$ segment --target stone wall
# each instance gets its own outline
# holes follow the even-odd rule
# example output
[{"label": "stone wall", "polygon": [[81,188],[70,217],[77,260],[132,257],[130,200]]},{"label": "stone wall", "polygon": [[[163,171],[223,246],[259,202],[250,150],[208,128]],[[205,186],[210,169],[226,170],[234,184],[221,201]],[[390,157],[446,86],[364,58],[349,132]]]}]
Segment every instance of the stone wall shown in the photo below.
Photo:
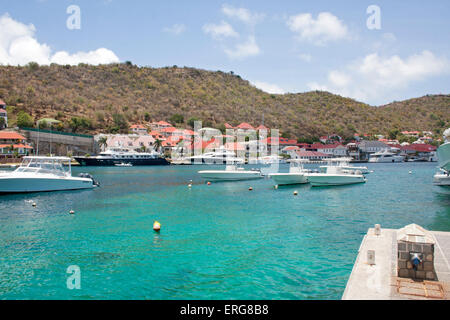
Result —
[{"label": "stone wall", "polygon": [[[398,277],[417,279],[422,280],[437,280],[437,279],[434,267],[434,244],[428,243],[416,243],[404,241],[398,241]],[[414,270],[413,265],[410,260],[411,260],[411,253],[418,253],[422,254],[422,262],[417,266],[417,270]]]}]

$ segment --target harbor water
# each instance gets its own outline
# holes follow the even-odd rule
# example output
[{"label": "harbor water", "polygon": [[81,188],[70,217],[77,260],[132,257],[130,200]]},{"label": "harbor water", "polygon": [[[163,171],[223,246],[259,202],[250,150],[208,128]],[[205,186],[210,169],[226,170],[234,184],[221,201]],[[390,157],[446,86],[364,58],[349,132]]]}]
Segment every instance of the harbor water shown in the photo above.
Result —
[{"label": "harbor water", "polygon": [[[382,164],[365,164],[373,173],[367,175],[368,183],[349,186],[313,188],[309,185],[286,186],[275,189],[270,179],[234,182],[214,182],[209,186],[196,174],[206,166],[94,167],[73,168],[74,174],[89,171],[102,186],[93,190],[11,195],[0,196],[0,299],[341,299],[362,239],[368,228],[377,223],[386,228],[400,228],[413,222],[431,230],[450,231],[450,189],[432,185],[437,163]],[[78,266],[81,271],[81,288],[72,290],[67,288],[68,266]],[[155,220],[161,222],[161,230],[158,234],[152,228]],[[192,178],[192,188],[187,186]]]}]

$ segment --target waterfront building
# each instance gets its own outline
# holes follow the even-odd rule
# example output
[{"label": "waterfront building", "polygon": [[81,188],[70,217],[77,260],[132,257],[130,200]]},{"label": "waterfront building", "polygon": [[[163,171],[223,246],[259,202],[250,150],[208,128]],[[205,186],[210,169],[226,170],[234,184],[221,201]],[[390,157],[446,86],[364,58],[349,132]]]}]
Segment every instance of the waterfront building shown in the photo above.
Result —
[{"label": "waterfront building", "polygon": [[152,135],[132,134],[102,134],[95,136],[95,140],[97,143],[102,136],[107,138],[106,144],[106,148],[114,147],[118,147],[125,148],[136,151],[153,150],[155,141],[155,139]]},{"label": "waterfront building", "polygon": [[0,158],[7,158],[14,157],[14,155],[22,156],[27,155],[31,153],[34,148],[27,143],[25,137],[18,133],[13,131],[0,131]]},{"label": "waterfront building", "polygon": [[333,157],[329,155],[321,152],[316,151],[312,151],[300,150],[301,151],[297,151],[293,152],[293,156],[290,157],[293,159],[303,159],[313,161],[317,161],[322,160]]}]

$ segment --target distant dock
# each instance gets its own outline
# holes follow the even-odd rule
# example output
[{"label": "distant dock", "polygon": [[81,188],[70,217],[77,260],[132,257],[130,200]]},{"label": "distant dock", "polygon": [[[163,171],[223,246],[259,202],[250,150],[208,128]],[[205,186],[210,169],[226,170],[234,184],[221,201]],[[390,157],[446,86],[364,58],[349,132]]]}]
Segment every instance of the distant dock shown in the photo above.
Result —
[{"label": "distant dock", "polygon": [[[415,224],[401,229],[382,229],[370,228],[363,239],[352,271],[342,298],[344,300],[446,300],[450,299],[450,232],[428,231]],[[415,252],[419,252],[418,255],[422,260],[419,265],[413,267],[414,261],[409,257],[414,257]],[[402,242],[402,231],[406,239],[415,239],[416,243]],[[425,233],[413,235],[410,230],[424,230]],[[405,228],[409,228],[404,232]]]}]

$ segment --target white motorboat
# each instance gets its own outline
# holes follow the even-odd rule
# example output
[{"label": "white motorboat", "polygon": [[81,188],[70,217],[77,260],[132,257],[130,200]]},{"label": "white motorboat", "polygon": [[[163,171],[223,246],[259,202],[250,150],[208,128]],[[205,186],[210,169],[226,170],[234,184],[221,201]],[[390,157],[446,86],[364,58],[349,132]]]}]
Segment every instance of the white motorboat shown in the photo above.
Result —
[{"label": "white motorboat", "polygon": [[124,162],[116,164],[115,165],[115,166],[122,167],[130,167],[134,166],[130,163],[122,163]]},{"label": "white motorboat", "polygon": [[321,167],[321,172],[317,173],[306,173],[308,180],[312,186],[330,186],[345,185],[361,183],[365,183],[367,181],[361,171],[357,170],[349,170],[344,168],[348,165],[348,159],[343,158],[327,159],[328,165]]},{"label": "white motorboat", "polygon": [[[363,174],[369,174],[370,172],[368,168],[364,166],[353,166],[349,164],[345,165],[342,165],[341,167],[346,170],[353,171],[359,171]],[[348,164],[352,160],[352,158],[341,158],[341,159],[343,162],[348,161]],[[320,166],[321,169],[327,167],[325,166]]]},{"label": "white motorboat", "polygon": [[311,171],[304,169],[303,163],[304,165],[305,160],[299,159],[288,160],[289,164],[290,162],[289,173],[272,173],[268,176],[274,181],[276,185],[282,185],[303,184],[308,183],[308,180],[305,174]]},{"label": "white motorboat", "polygon": [[249,158],[248,161],[249,164],[261,164],[265,165],[270,164],[274,164],[279,163],[277,164],[282,164],[286,163],[286,159],[285,161],[284,158],[275,154],[276,155],[271,155],[263,156],[256,158]]},{"label": "white motorboat", "polygon": [[161,153],[155,151],[147,152],[137,152],[126,148],[120,147],[112,147],[96,156],[74,157],[77,162],[82,166],[113,166],[124,163],[127,164],[132,164],[133,166],[164,165],[168,165],[170,164],[166,159],[162,157]]},{"label": "white motorboat", "polygon": [[433,180],[434,184],[440,186],[450,186],[450,172],[443,169],[441,169],[440,172],[436,173]]},{"label": "white motorboat", "polygon": [[375,153],[371,154],[369,160],[369,162],[374,163],[385,163],[402,162],[404,161],[404,157],[396,154],[385,149],[385,150]]},{"label": "white motorboat", "polygon": [[261,172],[258,170],[246,170],[233,164],[227,164],[225,170],[206,170],[198,171],[198,173],[202,178],[206,180],[217,181],[235,181],[244,180],[257,179],[262,178]]},{"label": "white motorboat", "polygon": [[444,131],[444,135],[445,143],[440,146],[437,150],[438,162],[438,166],[448,172],[450,172],[450,128],[448,128],[448,129]]},{"label": "white motorboat", "polygon": [[217,150],[214,152],[207,152],[203,154],[192,156],[185,159],[192,164],[225,164],[229,162],[240,164],[244,164],[246,159],[242,158],[236,157],[235,153],[221,148],[221,149]]},{"label": "white motorboat", "polygon": [[[94,180],[89,174],[82,174],[78,177],[71,176],[71,159],[67,157],[52,157],[28,156],[23,158],[22,164],[14,171],[6,173],[0,175],[0,193],[16,193],[37,192],[52,191],[86,189],[92,188],[98,184]],[[63,164],[64,162],[68,162],[69,165],[66,171]]]}]

